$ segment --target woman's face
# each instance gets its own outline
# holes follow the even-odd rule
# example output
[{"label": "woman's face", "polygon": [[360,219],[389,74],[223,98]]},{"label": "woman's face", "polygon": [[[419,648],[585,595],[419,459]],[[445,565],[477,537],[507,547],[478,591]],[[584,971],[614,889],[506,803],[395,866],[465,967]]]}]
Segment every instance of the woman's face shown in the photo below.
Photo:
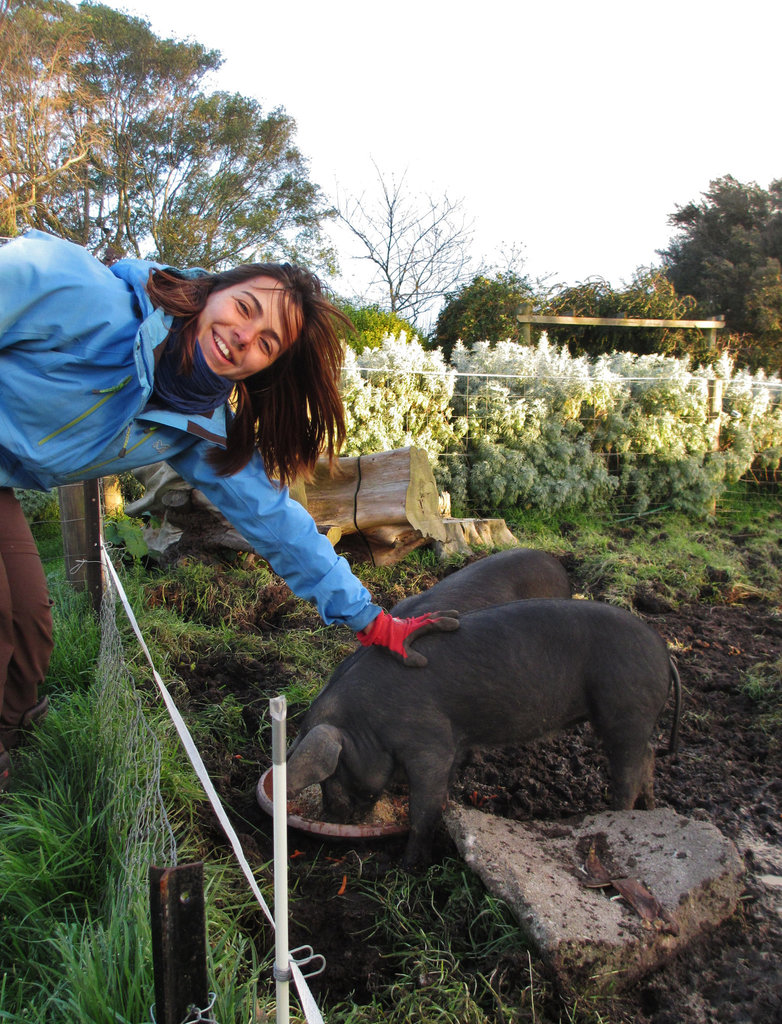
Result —
[{"label": "woman's face", "polygon": [[289,301],[287,293],[277,280],[269,276],[259,276],[211,293],[197,320],[197,340],[209,368],[220,377],[235,381],[242,380],[270,366],[286,348],[293,344],[297,337],[287,337],[283,315],[283,304]]}]

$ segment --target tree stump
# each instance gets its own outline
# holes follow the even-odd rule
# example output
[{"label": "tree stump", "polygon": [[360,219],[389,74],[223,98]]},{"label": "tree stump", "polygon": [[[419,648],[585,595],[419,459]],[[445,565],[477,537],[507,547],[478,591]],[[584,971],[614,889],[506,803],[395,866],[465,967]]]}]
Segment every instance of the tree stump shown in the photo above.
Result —
[{"label": "tree stump", "polygon": [[518,542],[503,519],[466,519],[444,518],[443,523],[446,536],[443,541],[436,541],[433,545],[438,558],[442,559],[455,554],[469,554],[476,548],[483,547],[491,549],[503,548],[517,546]]}]

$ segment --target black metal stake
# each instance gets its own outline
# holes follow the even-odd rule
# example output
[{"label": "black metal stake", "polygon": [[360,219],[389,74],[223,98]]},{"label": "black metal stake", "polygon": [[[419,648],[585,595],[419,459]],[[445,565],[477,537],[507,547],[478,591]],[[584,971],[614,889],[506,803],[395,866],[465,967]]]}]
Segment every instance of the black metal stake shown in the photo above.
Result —
[{"label": "black metal stake", "polygon": [[203,891],[203,862],[169,868],[149,867],[153,959],[155,986],[155,1019],[158,1024],[179,1024],[192,1017],[191,1008],[204,1009],[208,1004],[205,919]]}]

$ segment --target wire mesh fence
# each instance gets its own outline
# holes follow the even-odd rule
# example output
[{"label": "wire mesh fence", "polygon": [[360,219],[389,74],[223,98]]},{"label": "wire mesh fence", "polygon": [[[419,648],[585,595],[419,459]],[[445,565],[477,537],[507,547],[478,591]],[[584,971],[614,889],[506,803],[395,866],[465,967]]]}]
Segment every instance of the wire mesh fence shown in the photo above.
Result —
[{"label": "wire mesh fence", "polygon": [[[644,512],[653,504],[709,512],[718,504],[778,498],[782,449],[782,380],[734,370],[726,363],[692,369],[686,361],[660,357],[641,358],[621,353],[603,361],[575,360],[546,346],[521,358],[518,346],[508,345],[506,356],[494,350],[483,354],[495,364],[491,371],[455,370],[432,356],[429,368],[399,366],[405,357],[401,350],[375,354],[374,364],[352,367],[347,389],[352,454],[360,454],[364,443],[380,443],[385,449],[417,443],[427,450],[439,483],[455,497],[462,515],[513,515],[533,509],[546,512],[600,507],[601,514]],[[501,365],[538,358],[535,373],[504,372]]]},{"label": "wire mesh fence", "polygon": [[[782,499],[782,380],[740,373],[720,380],[707,370],[683,372],[677,365],[652,364],[657,372],[622,376],[585,373],[583,363],[571,363],[564,373],[465,372],[441,365],[413,369],[391,366],[355,367],[361,381],[372,387],[372,402],[362,404],[355,398],[355,384],[346,391],[349,421],[348,455],[414,445],[426,450],[438,481],[465,477],[493,444],[505,445],[518,467],[537,458],[536,472],[551,490],[568,475],[583,471],[573,462],[549,462],[525,448],[529,437],[558,421],[562,444],[585,444],[606,479],[617,478],[633,463],[643,462],[648,471],[702,458],[708,449],[726,459],[740,446],[745,471],[724,476],[704,512],[726,512],[734,507],[769,508]],[[48,493],[17,491],[46,565],[52,566],[63,559],[63,539],[80,526],[61,490]],[[458,496],[460,516],[511,518],[549,511],[534,500],[492,502],[492,487],[485,486],[479,498],[467,487]],[[673,474],[669,501],[661,490],[643,509],[623,493],[600,503],[600,515],[623,517],[676,506]],[[68,572],[100,558],[93,544],[83,541],[83,554],[76,552]],[[597,505],[585,499],[581,510],[588,512]]]}]

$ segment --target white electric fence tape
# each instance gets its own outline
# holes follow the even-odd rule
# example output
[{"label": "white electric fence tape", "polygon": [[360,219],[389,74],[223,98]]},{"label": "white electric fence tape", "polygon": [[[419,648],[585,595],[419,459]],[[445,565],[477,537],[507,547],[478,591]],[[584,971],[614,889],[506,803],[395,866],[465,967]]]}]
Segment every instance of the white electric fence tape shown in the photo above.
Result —
[{"label": "white electric fence tape", "polygon": [[[201,757],[184,722],[155,666],[134,614],[106,548],[101,543],[101,551],[104,564],[134,632],[152,670],[154,679],[186,752],[225,833],[254,895],[274,929],[275,925],[274,918],[259,888],[244,854],[238,837],[226,814]],[[308,987],[304,977],[295,961],[290,959],[289,965],[308,1024],[323,1024],[323,1019]]]}]

